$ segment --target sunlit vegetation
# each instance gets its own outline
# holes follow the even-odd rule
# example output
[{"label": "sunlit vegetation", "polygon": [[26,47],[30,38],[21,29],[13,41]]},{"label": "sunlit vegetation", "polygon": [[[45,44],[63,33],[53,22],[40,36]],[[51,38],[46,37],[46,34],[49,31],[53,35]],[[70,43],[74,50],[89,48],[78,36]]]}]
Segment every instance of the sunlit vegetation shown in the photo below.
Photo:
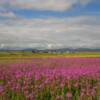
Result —
[{"label": "sunlit vegetation", "polygon": [[[48,54],[42,54],[44,53],[34,55],[32,52],[24,53],[24,56],[21,56],[22,52],[13,52],[13,57],[9,52],[8,55],[4,52],[3,57],[0,58],[0,100],[100,100],[100,58],[95,56],[97,56],[97,52],[94,57],[85,57],[86,55],[83,58],[82,54],[83,55],[82,53],[77,53],[81,55],[80,57],[74,57],[70,56],[66,57],[67,55],[65,52],[63,57],[63,55],[60,55],[56,56]],[[11,55],[12,56],[7,56],[9,55]],[[5,54],[5,58],[4,55],[4,54]],[[21,55],[20,57],[18,56]],[[46,56],[49,55],[51,56]]]}]

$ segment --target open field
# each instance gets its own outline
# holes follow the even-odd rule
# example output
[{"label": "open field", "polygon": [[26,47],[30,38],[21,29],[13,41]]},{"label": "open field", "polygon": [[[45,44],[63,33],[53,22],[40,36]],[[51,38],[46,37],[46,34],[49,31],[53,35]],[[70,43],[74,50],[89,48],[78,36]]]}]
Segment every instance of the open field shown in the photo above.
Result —
[{"label": "open field", "polygon": [[47,53],[41,53],[43,52],[39,53],[33,53],[30,51],[6,51],[8,52],[4,51],[2,52],[1,50],[0,54],[0,58],[4,58],[2,57],[7,58],[17,58],[15,57],[19,58],[23,58],[22,57],[26,58],[29,57],[27,58],[40,57],[57,57],[57,56],[61,57],[65,56],[63,57],[100,57],[100,52],[99,51],[97,52],[87,52],[89,51],[85,52],[87,51],[83,52],[62,52],[64,53],[56,52],[58,53],[55,52],[51,53],[53,52]]},{"label": "open field", "polygon": [[36,53],[34,54],[30,52],[23,52],[0,52],[0,100],[100,100],[100,52],[88,52],[66,53],[60,54]]}]

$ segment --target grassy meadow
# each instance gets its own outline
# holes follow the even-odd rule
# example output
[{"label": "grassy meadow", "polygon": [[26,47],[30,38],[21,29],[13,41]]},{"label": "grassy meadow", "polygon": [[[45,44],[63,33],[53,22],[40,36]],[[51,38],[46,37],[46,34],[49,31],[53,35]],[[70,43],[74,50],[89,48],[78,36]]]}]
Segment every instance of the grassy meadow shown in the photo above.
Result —
[{"label": "grassy meadow", "polygon": [[95,51],[91,52],[87,51],[83,52],[62,52],[64,53],[56,52],[43,53],[43,52],[38,53],[34,53],[30,51],[2,51],[1,50],[0,55],[1,58],[6,57],[6,58],[9,57],[7,58],[14,57],[12,58],[21,57],[26,57],[24,58],[33,57],[57,57],[57,56],[61,57],[59,56],[64,57],[62,56],[67,57],[100,57],[100,52],[99,51],[97,52],[93,52]]}]

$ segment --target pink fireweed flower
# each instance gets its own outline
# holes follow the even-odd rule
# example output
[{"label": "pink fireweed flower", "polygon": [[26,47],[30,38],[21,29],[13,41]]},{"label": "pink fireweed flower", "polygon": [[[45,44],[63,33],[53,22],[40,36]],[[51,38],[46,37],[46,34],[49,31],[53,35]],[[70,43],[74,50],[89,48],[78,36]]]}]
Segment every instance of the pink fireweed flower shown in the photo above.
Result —
[{"label": "pink fireweed flower", "polygon": [[80,96],[82,97],[86,94],[84,92],[81,92]]},{"label": "pink fireweed flower", "polygon": [[99,95],[98,100],[100,100],[100,96]]},{"label": "pink fireweed flower", "polygon": [[61,88],[63,88],[64,87],[64,83],[63,82],[60,84]]},{"label": "pink fireweed flower", "polygon": [[76,88],[78,88],[78,83],[75,83],[74,86]]},{"label": "pink fireweed flower", "polygon": [[94,96],[96,95],[96,90],[94,89],[91,90],[91,95]]},{"label": "pink fireweed flower", "polygon": [[16,86],[16,90],[19,91],[21,90],[21,88],[20,84],[17,84]]},{"label": "pink fireweed flower", "polygon": [[67,92],[66,95],[66,97],[71,98],[72,97],[72,93],[71,92]]},{"label": "pink fireweed flower", "polygon": [[56,99],[57,100],[62,100],[62,97],[61,96],[57,96]]},{"label": "pink fireweed flower", "polygon": [[4,91],[4,90],[3,86],[0,86],[0,93],[1,95]]}]

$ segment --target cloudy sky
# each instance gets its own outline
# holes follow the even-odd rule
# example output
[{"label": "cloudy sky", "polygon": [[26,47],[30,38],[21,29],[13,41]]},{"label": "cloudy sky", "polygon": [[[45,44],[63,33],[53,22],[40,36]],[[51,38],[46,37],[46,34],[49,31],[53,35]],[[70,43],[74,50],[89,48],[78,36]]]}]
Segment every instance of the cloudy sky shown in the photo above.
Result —
[{"label": "cloudy sky", "polygon": [[100,48],[100,0],[0,0],[0,49],[5,48],[13,49],[32,48],[46,49],[59,48],[67,48],[71,47],[76,48],[80,47],[85,48],[85,47],[92,48]]}]

